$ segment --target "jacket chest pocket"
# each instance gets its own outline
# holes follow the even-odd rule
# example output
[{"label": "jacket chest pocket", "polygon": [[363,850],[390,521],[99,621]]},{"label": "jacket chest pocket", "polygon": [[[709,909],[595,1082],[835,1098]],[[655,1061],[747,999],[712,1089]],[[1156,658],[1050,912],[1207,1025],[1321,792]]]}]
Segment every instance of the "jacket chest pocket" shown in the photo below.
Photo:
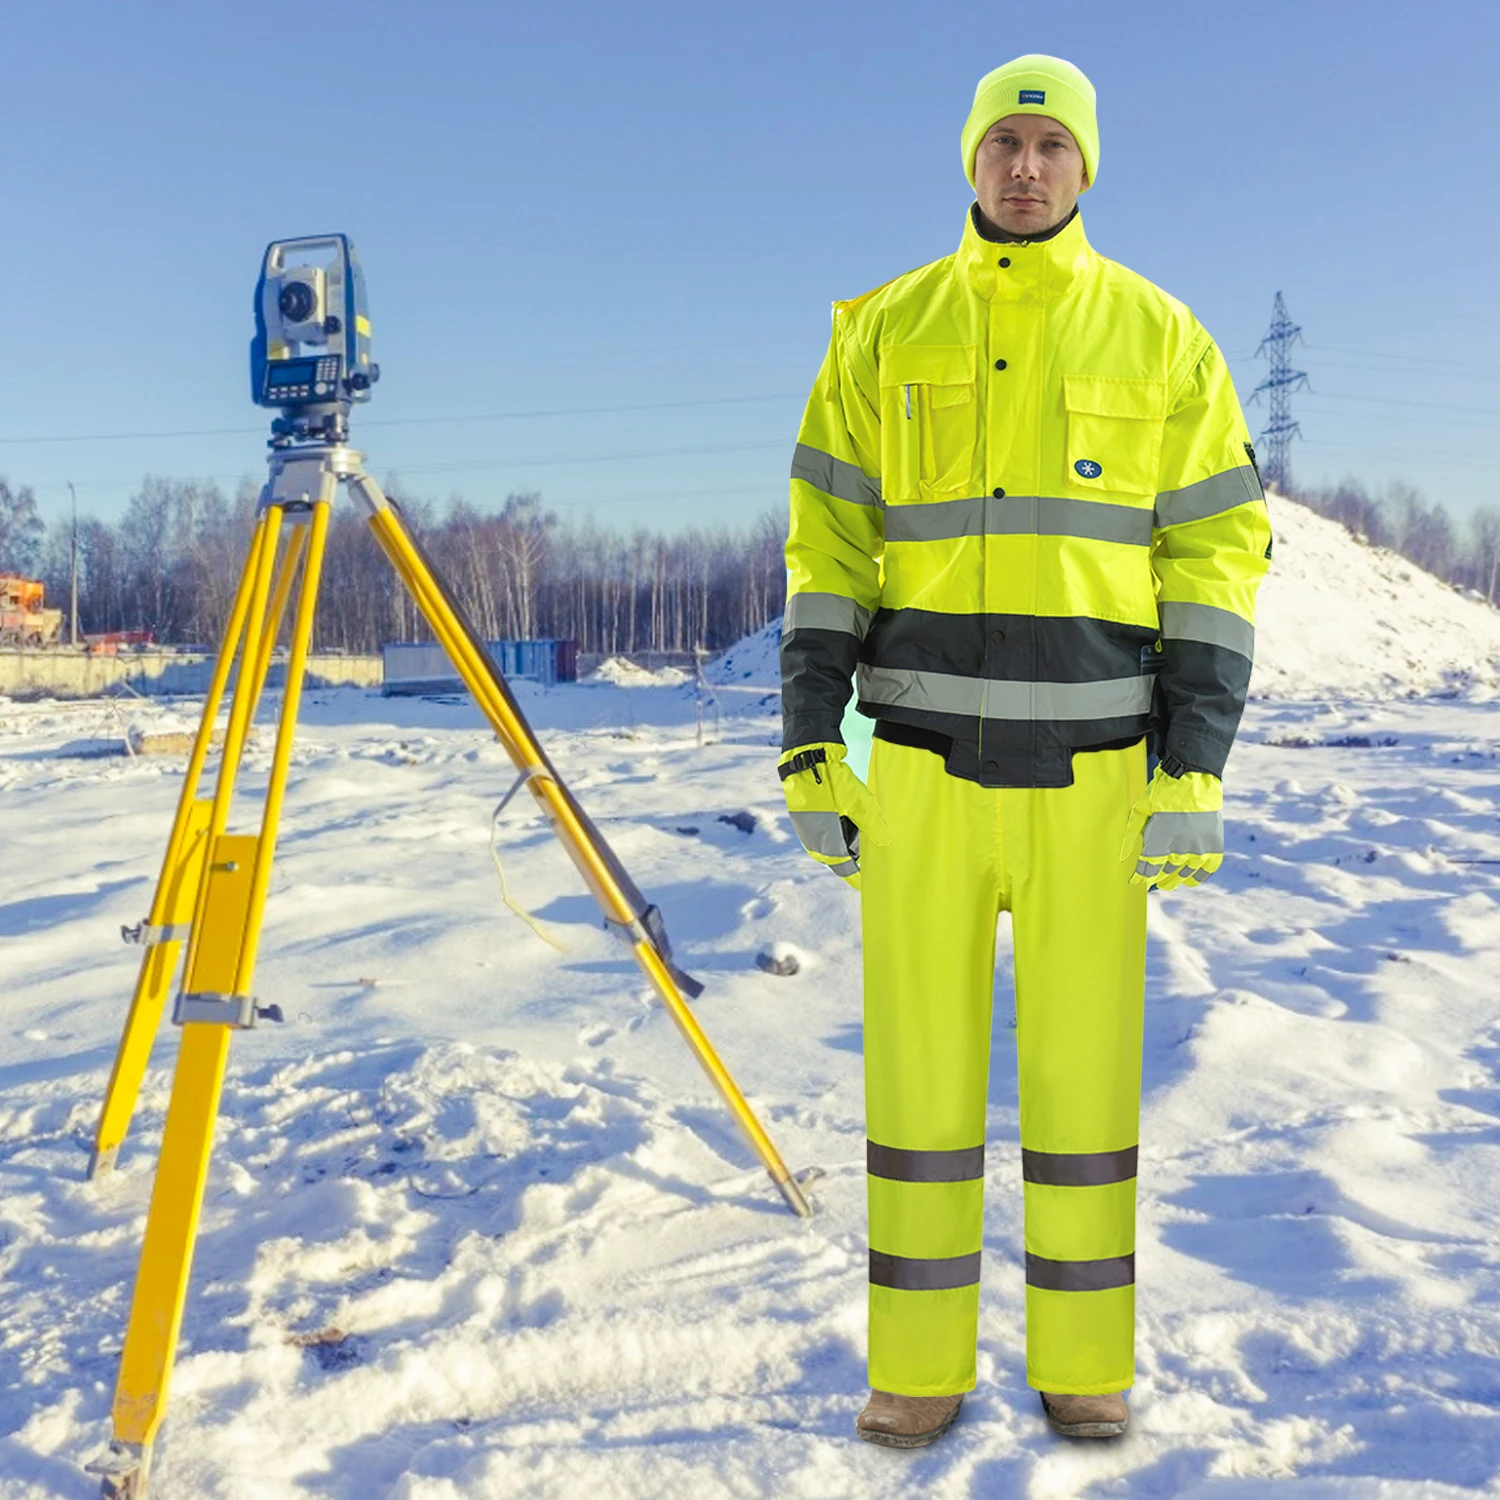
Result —
[{"label": "jacket chest pocket", "polygon": [[1159,472],[1166,403],[1166,382],[1158,379],[1098,376],[1065,375],[1063,379],[1066,428],[1064,482],[1076,490],[1154,500]]},{"label": "jacket chest pocket", "polygon": [[905,503],[959,498],[969,494],[977,434],[974,346],[906,345],[888,347],[882,353],[880,367],[881,463],[882,496],[887,503]]}]

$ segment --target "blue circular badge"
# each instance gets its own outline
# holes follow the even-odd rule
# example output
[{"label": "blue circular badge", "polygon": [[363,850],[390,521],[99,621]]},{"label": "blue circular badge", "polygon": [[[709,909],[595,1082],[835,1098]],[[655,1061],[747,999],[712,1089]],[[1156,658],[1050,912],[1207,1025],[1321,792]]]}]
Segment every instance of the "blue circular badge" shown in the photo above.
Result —
[{"label": "blue circular badge", "polygon": [[1087,479],[1098,478],[1102,473],[1102,466],[1096,461],[1089,459],[1080,459],[1074,463],[1075,471],[1081,476]]}]

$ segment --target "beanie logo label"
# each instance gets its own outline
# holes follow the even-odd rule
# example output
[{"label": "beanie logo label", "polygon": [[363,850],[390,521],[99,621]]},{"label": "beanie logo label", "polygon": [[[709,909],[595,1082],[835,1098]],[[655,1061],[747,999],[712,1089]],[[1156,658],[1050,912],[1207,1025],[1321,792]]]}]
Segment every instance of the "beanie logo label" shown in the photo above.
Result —
[{"label": "beanie logo label", "polygon": [[1102,466],[1096,461],[1089,459],[1080,459],[1074,463],[1075,471],[1082,477],[1086,479],[1096,479],[1102,474]]},{"label": "beanie logo label", "polygon": [[1045,90],[1033,89],[1021,89],[1019,93],[1019,104],[1045,104]]}]

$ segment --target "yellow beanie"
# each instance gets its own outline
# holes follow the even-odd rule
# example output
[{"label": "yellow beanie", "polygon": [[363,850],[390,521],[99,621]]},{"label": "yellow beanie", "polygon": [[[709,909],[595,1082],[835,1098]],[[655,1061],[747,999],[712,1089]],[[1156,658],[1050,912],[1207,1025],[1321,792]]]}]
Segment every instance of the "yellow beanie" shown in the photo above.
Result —
[{"label": "yellow beanie", "polygon": [[1037,114],[1055,119],[1071,131],[1083,156],[1090,186],[1096,179],[1099,148],[1095,87],[1077,67],[1062,59],[1038,53],[1016,58],[987,74],[980,82],[961,139],[963,162],[968,182],[973,186],[976,150],[990,127],[997,121],[1013,114]]}]

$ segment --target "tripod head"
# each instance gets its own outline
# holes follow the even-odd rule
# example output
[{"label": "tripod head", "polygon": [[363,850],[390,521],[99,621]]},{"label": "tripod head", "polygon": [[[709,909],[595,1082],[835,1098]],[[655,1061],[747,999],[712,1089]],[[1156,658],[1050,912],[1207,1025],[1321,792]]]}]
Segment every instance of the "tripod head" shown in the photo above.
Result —
[{"label": "tripod head", "polygon": [[356,251],[347,236],[340,234],[274,241],[267,247],[255,296],[256,333],[251,345],[251,399],[282,414],[272,422],[271,447],[283,448],[299,442],[342,443],[348,436],[348,418],[353,403],[367,401],[380,370],[370,359],[370,335],[363,276]]}]

